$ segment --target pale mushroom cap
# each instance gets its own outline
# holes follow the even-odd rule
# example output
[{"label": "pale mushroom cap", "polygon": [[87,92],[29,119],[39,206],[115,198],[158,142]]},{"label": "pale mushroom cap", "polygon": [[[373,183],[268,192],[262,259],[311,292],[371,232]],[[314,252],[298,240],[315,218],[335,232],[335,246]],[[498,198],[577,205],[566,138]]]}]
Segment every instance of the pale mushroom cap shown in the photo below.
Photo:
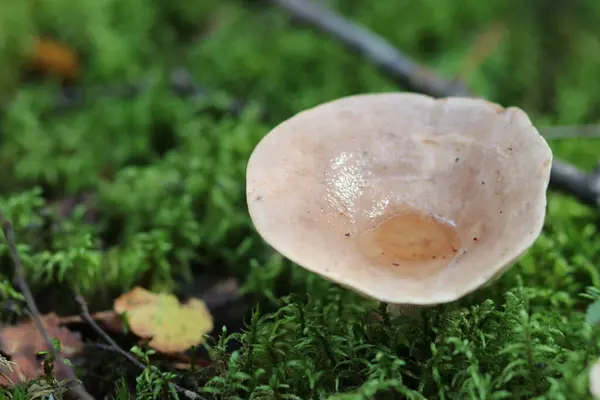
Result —
[{"label": "pale mushroom cap", "polygon": [[600,360],[597,360],[590,369],[589,374],[589,388],[590,392],[595,399],[600,399]]},{"label": "pale mushroom cap", "polygon": [[257,231],[275,250],[302,267],[377,300],[403,304],[437,304],[456,300],[500,275],[536,240],[543,226],[552,157],[551,149],[519,108],[504,108],[481,99],[461,98],[434,99],[424,95],[409,93],[384,93],[351,96],[326,103],[300,113],[278,125],[260,141],[249,160],[247,170],[247,199],[250,215]]}]

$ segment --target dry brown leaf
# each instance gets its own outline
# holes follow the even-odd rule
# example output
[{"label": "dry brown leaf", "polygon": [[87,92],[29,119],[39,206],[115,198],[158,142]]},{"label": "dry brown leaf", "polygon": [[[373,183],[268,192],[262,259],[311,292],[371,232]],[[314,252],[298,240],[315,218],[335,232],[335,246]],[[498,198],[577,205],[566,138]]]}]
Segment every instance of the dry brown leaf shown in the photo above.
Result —
[{"label": "dry brown leaf", "polygon": [[61,43],[52,39],[44,37],[37,37],[34,41],[33,67],[46,73],[68,79],[73,79],[78,75],[79,63],[77,55],[72,50]]},{"label": "dry brown leaf", "polygon": [[[112,310],[108,310],[106,311],[102,311],[91,314],[90,315],[91,318],[102,326],[103,328],[113,332],[122,332],[124,327],[123,321],[119,314]],[[60,321],[61,325],[76,323],[85,323],[86,321],[79,315],[74,315],[72,316],[68,316],[60,317]]]},{"label": "dry brown leaf", "polygon": [[[0,350],[11,358],[11,361],[15,363],[13,371],[7,377],[14,383],[25,381],[43,374],[41,361],[35,356],[41,351],[48,351],[47,346],[43,336],[33,321],[27,321],[15,326],[4,327],[0,332]],[[67,329],[60,326],[60,319],[56,314],[52,313],[42,317],[42,321],[50,336],[59,340],[61,347],[61,355],[68,358],[82,349],[83,344],[78,336]],[[59,380],[68,378],[67,366],[57,363],[55,369],[55,375]],[[4,377],[0,377],[0,384],[11,385]]]},{"label": "dry brown leaf", "polygon": [[192,298],[182,305],[175,296],[167,294],[156,294],[139,287],[136,287],[131,291],[116,299],[114,303],[114,310],[119,313],[126,313],[130,328],[133,333],[142,338],[150,339],[149,345],[156,350],[167,354],[182,352],[195,345],[202,344],[205,335],[213,329],[213,319],[208,309],[202,300]]}]

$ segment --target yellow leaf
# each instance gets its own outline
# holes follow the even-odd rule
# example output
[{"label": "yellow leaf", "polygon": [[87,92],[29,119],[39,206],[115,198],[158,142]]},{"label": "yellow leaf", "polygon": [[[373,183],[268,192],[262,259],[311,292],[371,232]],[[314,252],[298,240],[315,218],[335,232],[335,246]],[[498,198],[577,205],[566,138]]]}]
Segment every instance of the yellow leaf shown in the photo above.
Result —
[{"label": "yellow leaf", "polygon": [[182,305],[175,296],[167,294],[155,294],[141,288],[136,288],[122,296],[115,301],[114,308],[116,312],[126,313],[132,333],[142,338],[151,338],[149,345],[156,350],[165,353],[175,353],[182,352],[195,345],[202,344],[205,335],[213,329],[213,321],[212,316],[203,301],[198,299],[191,299]]}]

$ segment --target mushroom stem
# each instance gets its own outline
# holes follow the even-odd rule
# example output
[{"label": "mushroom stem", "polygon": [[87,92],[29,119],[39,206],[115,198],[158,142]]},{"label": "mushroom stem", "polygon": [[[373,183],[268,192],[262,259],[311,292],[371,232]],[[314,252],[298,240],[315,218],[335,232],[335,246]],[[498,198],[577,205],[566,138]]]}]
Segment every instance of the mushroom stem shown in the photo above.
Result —
[{"label": "mushroom stem", "polygon": [[412,304],[394,304],[390,303],[387,307],[387,311],[389,315],[393,317],[397,317],[403,315],[413,318],[417,320],[422,320],[422,312],[425,306]]}]

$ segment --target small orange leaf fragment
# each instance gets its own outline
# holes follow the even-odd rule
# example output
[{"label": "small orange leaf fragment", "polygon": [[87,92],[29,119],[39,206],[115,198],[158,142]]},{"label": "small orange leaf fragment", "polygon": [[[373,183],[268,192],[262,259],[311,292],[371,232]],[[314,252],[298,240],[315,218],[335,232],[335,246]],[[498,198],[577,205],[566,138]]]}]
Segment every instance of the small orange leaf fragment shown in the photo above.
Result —
[{"label": "small orange leaf fragment", "polygon": [[33,67],[49,74],[69,79],[74,79],[77,75],[79,67],[79,63],[77,55],[70,49],[59,42],[49,38],[39,37],[34,39]]},{"label": "small orange leaf fragment", "polygon": [[471,74],[495,51],[507,34],[507,28],[503,23],[496,21],[486,27],[486,29],[477,36],[466,56],[463,62],[462,68],[459,75],[461,79],[466,81]]},{"label": "small orange leaf fragment", "polygon": [[213,318],[205,304],[202,300],[192,298],[182,305],[175,296],[168,294],[155,294],[137,286],[131,291],[116,299],[114,303],[114,310],[119,313],[125,313],[128,319],[130,328],[133,333],[142,338],[150,339],[149,345],[156,350],[166,354],[183,352],[192,346],[200,344],[204,341],[204,335],[210,332],[213,328]]}]

